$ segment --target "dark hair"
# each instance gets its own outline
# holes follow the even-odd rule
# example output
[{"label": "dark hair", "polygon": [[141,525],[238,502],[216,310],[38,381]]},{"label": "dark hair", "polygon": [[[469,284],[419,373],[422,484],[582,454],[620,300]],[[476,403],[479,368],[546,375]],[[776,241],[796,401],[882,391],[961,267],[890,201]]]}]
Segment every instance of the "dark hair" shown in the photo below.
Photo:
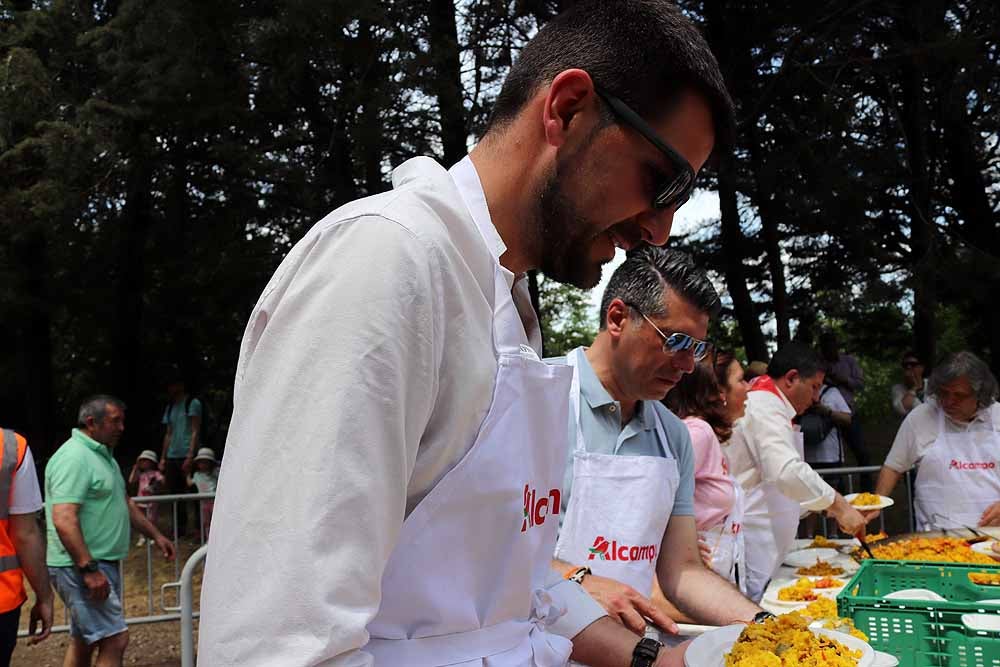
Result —
[{"label": "dark hair", "polygon": [[127,406],[121,399],[107,394],[98,394],[87,397],[81,404],[78,413],[77,423],[79,427],[87,427],[86,418],[92,417],[98,422],[102,422],[106,414],[108,405],[112,405],[121,411],[125,411]]},{"label": "dark hair", "polygon": [[913,359],[917,364],[924,365],[918,354],[912,350],[907,350],[901,357],[901,363],[905,363],[907,359]]},{"label": "dark hair", "polygon": [[817,373],[825,370],[825,366],[813,349],[801,343],[792,341],[779,348],[768,365],[768,375],[775,380],[782,377],[791,370],[797,370],[800,376],[807,378],[813,377]]},{"label": "dark hair", "polygon": [[[599,329],[606,329],[605,317],[610,303],[616,298],[634,306],[650,317],[665,314],[664,290],[667,286],[714,318],[722,308],[717,292],[705,273],[696,266],[690,256],[680,251],[643,244],[628,252],[626,259],[612,275],[603,295],[601,303]],[[641,316],[633,313],[636,318]]]},{"label": "dark hair", "polygon": [[727,409],[720,395],[725,390],[728,379],[728,370],[735,357],[730,351],[718,351],[713,357],[709,357],[697,364],[692,372],[683,376],[679,383],[668,393],[663,402],[669,409],[682,419],[689,417],[701,418],[711,426],[720,443],[728,441],[732,435],[733,423],[729,420]]},{"label": "dark hair", "polygon": [[582,0],[550,20],[523,49],[508,75],[496,100],[487,128],[487,133],[512,121],[539,89],[548,84],[562,71],[577,68],[587,71],[593,80],[648,120],[661,117],[679,100],[681,91],[693,89],[706,97],[712,110],[717,146],[730,144],[733,132],[733,105],[715,57],[701,33],[674,3],[663,0]]}]

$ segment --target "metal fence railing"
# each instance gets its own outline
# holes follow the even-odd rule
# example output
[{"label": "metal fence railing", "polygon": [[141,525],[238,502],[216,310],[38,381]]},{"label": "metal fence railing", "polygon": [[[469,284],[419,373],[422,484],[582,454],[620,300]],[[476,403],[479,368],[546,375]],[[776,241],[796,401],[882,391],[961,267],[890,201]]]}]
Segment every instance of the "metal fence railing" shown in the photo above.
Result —
[{"label": "metal fence railing", "polygon": [[[147,541],[145,545],[146,595],[146,615],[125,618],[127,625],[175,621],[181,620],[183,604],[168,605],[165,599],[166,591],[177,588],[184,592],[181,584],[182,572],[181,537],[179,533],[178,512],[187,509],[179,506],[185,503],[197,503],[203,500],[214,500],[215,493],[191,493],[133,497],[134,502],[141,506],[156,504],[163,506],[169,504],[171,508],[169,529],[164,533],[173,540],[177,555],[173,561],[174,579],[159,586],[158,604],[154,595],[155,587],[154,559],[162,557],[151,542]],[[188,558],[188,562],[197,554],[204,551],[207,534],[202,519],[202,512],[193,513],[197,516],[199,549]],[[69,632],[68,610],[64,610],[63,623],[52,627],[52,633]],[[126,563],[123,561],[118,564],[122,575],[123,601],[124,606],[126,580],[124,568]],[[19,630],[18,637],[27,637],[27,629]]]}]

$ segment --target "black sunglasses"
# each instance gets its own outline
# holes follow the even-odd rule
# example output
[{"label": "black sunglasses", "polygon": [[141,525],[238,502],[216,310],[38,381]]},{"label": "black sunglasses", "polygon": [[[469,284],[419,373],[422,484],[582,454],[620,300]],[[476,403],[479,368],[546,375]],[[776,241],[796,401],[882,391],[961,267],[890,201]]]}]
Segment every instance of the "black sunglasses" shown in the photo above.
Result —
[{"label": "black sunglasses", "polygon": [[650,125],[620,99],[608,93],[595,84],[595,91],[617,117],[636,131],[666,156],[673,167],[673,176],[664,178],[663,183],[657,186],[652,203],[654,209],[680,208],[689,198],[694,187],[696,175],[693,169],[686,159],[682,156],[664,140],[660,138]]}]

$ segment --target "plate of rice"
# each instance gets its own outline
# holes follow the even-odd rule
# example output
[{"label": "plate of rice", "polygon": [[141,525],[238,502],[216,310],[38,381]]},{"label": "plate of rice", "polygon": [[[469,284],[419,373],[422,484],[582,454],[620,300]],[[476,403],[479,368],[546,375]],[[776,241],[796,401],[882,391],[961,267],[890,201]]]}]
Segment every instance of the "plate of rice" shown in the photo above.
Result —
[{"label": "plate of rice", "polygon": [[767,620],[763,623],[746,625],[742,624],[727,626],[696,637],[685,653],[685,666],[690,667],[873,667],[874,651],[866,642],[843,633],[823,628],[810,628],[800,615],[793,613]]},{"label": "plate of rice", "polygon": [[861,511],[882,509],[894,505],[894,499],[887,497],[865,492],[867,493],[857,493],[844,496],[844,499],[856,509]]}]

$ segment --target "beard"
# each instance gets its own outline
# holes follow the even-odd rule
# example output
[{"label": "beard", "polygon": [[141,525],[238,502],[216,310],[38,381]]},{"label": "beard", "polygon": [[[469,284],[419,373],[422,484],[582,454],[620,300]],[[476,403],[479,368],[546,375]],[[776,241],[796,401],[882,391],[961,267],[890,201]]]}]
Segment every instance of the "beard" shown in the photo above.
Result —
[{"label": "beard", "polygon": [[597,235],[592,232],[597,226],[579,211],[573,199],[566,195],[564,179],[557,164],[550,177],[538,192],[534,239],[541,253],[540,268],[547,277],[584,289],[593,288],[600,282],[603,264],[590,260],[591,244]]}]

